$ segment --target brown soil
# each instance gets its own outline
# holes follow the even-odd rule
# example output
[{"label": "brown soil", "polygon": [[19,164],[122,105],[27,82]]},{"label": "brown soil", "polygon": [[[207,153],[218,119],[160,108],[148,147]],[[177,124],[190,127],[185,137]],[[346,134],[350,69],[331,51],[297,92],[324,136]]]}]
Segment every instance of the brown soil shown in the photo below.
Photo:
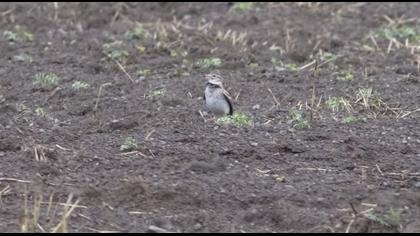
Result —
[{"label": "brown soil", "polygon": [[[385,19],[414,19],[403,24],[413,26],[419,25],[420,3],[324,3],[320,4],[276,3],[259,3],[249,11],[242,11],[228,3],[59,3],[57,8],[51,3],[1,3],[0,80],[0,232],[20,232],[25,213],[24,200],[27,192],[29,214],[32,215],[36,196],[42,196],[39,224],[33,231],[51,231],[61,219],[63,206],[69,195],[73,193],[72,203],[79,199],[79,206],[71,214],[68,225],[69,232],[117,231],[122,232],[147,232],[150,226],[156,226],[168,231],[183,232],[346,232],[420,232],[420,113],[414,112],[420,103],[419,50],[393,44],[388,53],[389,39],[376,37],[377,47],[368,35],[381,27],[394,23]],[[198,111],[203,109],[204,74],[217,70],[225,77],[224,85],[232,96],[234,108],[252,118],[254,125],[249,128],[216,124],[209,115],[206,122]],[[318,75],[313,73],[312,66],[299,71],[291,69],[281,70],[273,66],[272,58],[301,67],[318,58],[322,64],[321,54],[326,52],[340,56],[335,60],[320,66]],[[105,58],[102,45],[120,40],[129,55],[121,64],[132,80],[113,62]],[[359,89],[370,87],[379,93],[383,102],[379,107],[364,108],[355,96]],[[287,109],[298,108],[309,121],[313,86],[315,90],[315,102],[309,129],[294,128]],[[2,35],[5,30],[14,30],[14,25],[21,25],[34,35],[34,40],[12,43]],[[34,75],[40,72],[53,72],[60,78],[57,86],[46,88],[33,84]],[[325,99],[339,95],[350,101],[353,109],[349,112],[342,108],[335,113],[325,106]],[[133,28],[136,22],[142,23],[149,35],[135,39],[124,37],[125,32]],[[221,57],[222,63],[218,68],[205,68],[195,65],[200,58]],[[238,33],[247,32],[243,40],[233,43],[232,38],[224,40],[217,38],[219,30],[223,35],[230,29]],[[137,140],[137,148],[123,153],[120,148],[127,136]],[[337,81],[338,72],[350,70],[353,76],[351,81]],[[71,85],[78,80],[88,82],[91,87],[75,91]],[[343,119],[351,114],[365,121],[342,123]],[[32,56],[32,62],[15,60],[22,53]],[[155,89],[165,89],[164,96],[149,96]],[[35,111],[39,106],[45,110],[45,116],[39,116]],[[48,202],[51,195],[53,204],[48,214]],[[279,102],[278,107],[268,88]],[[99,97],[97,92],[106,82]]]}]

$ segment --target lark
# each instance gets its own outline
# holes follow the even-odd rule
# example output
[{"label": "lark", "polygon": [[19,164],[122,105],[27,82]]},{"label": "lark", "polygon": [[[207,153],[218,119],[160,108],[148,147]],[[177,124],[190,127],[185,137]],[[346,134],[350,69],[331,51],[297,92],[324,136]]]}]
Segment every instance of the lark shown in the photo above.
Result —
[{"label": "lark", "polygon": [[206,77],[207,81],[203,99],[204,99],[206,108],[211,112],[217,116],[224,116],[233,114],[233,110],[229,95],[226,90],[224,90],[222,82],[223,78],[217,74],[208,74],[204,77]]}]

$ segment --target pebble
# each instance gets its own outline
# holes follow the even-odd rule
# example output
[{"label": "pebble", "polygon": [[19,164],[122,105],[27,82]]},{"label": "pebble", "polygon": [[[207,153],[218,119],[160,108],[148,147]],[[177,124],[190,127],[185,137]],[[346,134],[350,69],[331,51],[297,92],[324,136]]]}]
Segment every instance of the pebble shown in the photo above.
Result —
[{"label": "pebble", "polygon": [[416,182],[414,186],[418,188],[420,188],[420,182],[417,182],[417,184]]},{"label": "pebble", "polygon": [[202,228],[202,225],[200,223],[196,223],[198,224],[195,224],[193,228],[195,229],[193,230],[198,230]]}]

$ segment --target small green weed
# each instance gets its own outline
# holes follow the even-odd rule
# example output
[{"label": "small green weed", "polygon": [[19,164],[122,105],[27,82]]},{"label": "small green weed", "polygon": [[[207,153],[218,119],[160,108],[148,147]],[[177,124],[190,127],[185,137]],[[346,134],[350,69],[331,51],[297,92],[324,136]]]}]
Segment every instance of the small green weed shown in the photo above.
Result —
[{"label": "small green weed", "polygon": [[354,123],[358,121],[358,118],[355,117],[350,115],[351,116],[347,116],[342,119],[342,123],[348,124],[350,123]]},{"label": "small green weed", "polygon": [[137,148],[137,141],[132,137],[127,137],[124,141],[120,148],[120,151],[124,151],[124,152],[133,150],[133,149]]},{"label": "small green weed", "polygon": [[127,31],[124,35],[126,38],[131,39],[141,39],[145,36],[146,30],[141,24],[139,24],[130,31]]},{"label": "small green weed", "polygon": [[248,126],[252,126],[253,122],[252,119],[243,113],[239,112],[234,112],[231,116],[227,116],[219,118],[216,121],[216,123],[223,124],[228,124],[226,125],[232,124],[239,127]]},{"label": "small green weed", "polygon": [[294,128],[301,129],[306,129],[311,127],[309,121],[303,118],[302,112],[299,111],[295,109],[291,109],[289,112],[289,116],[291,117],[291,121]]},{"label": "small green weed", "polygon": [[199,66],[204,68],[217,67],[221,65],[222,65],[222,60],[219,58],[208,58],[204,59],[200,59],[195,63]]},{"label": "small green weed", "polygon": [[53,73],[38,73],[35,75],[34,82],[32,82],[36,85],[39,85],[43,87],[49,87],[58,85],[58,81],[59,79],[57,75]]},{"label": "small green weed", "polygon": [[353,108],[348,100],[342,97],[329,97],[325,102],[327,108],[334,112],[337,112],[343,109],[347,110],[347,112],[351,112],[353,109]]},{"label": "small green weed", "polygon": [[288,64],[287,65],[286,63],[285,68],[291,71],[295,71],[299,68],[298,67],[296,64],[292,63]]},{"label": "small green weed", "polygon": [[78,81],[73,82],[72,87],[72,88],[76,90],[86,89],[90,86],[87,82],[76,80]]},{"label": "small green weed", "polygon": [[402,26],[395,28],[391,28],[383,27],[378,29],[375,33],[376,36],[388,38],[388,39],[393,38],[403,39],[418,40],[420,39],[420,33],[416,28],[409,26]]},{"label": "small green weed", "polygon": [[32,56],[31,56],[27,54],[23,53],[18,55],[13,56],[13,61],[18,62],[22,62],[29,63],[29,64],[33,62],[33,60]]},{"label": "small green weed", "polygon": [[255,2],[235,2],[233,6],[234,9],[244,11],[248,11],[254,9],[256,6]]},{"label": "small green weed", "polygon": [[298,69],[298,65],[293,63],[285,64],[280,60],[274,57],[272,57],[271,60],[272,65],[278,70],[282,70],[297,71]]},{"label": "small green weed", "polygon": [[160,89],[154,90],[150,92],[149,91],[149,96],[152,97],[160,97],[165,95],[166,93],[166,89],[162,88],[164,89]]},{"label": "small green weed", "polygon": [[337,76],[337,80],[344,81],[352,81],[354,77],[351,71],[349,70],[345,70],[347,71],[344,71],[338,74],[340,75]]},{"label": "small green weed", "polygon": [[44,117],[46,114],[45,109],[41,107],[37,107],[35,110],[36,115],[40,117]]},{"label": "small green weed", "polygon": [[18,25],[17,24],[14,28],[14,31],[5,31],[4,30],[3,35],[8,41],[17,42],[33,41],[34,39],[34,35],[26,30],[26,28],[22,26]]},{"label": "small green weed", "polygon": [[129,55],[129,53],[124,49],[124,45],[122,41],[115,41],[115,42],[103,44],[103,53],[109,58],[113,60],[116,60],[120,62],[125,62],[125,61]]},{"label": "small green weed", "polygon": [[147,76],[151,74],[151,70],[149,69],[139,69],[136,73],[137,76]]},{"label": "small green weed", "polygon": [[329,97],[328,100],[325,101],[325,103],[329,109],[333,111],[334,112],[338,112],[340,107],[340,105],[339,98],[337,97]]},{"label": "small green weed", "polygon": [[30,111],[28,107],[24,104],[22,103],[18,103],[20,104],[16,104],[17,111],[20,113],[26,113]]},{"label": "small green weed", "polygon": [[372,221],[373,221],[387,227],[400,227],[401,216],[402,210],[395,210],[391,207],[386,213],[381,216],[375,214],[370,212],[365,214],[365,217]]},{"label": "small green weed", "polygon": [[361,88],[363,89],[359,89],[356,95],[356,99],[355,103],[361,103],[365,108],[366,109],[379,109],[385,105],[379,93],[375,92],[374,92],[372,88]]}]

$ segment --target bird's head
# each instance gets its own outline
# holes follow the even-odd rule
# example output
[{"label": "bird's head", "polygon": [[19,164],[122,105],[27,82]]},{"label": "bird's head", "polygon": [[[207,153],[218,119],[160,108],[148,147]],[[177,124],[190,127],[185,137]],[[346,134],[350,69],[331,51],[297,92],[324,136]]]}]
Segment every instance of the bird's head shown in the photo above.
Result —
[{"label": "bird's head", "polygon": [[206,86],[209,86],[215,88],[223,88],[222,79],[223,79],[220,75],[216,74],[207,74],[205,76],[207,80]]}]

